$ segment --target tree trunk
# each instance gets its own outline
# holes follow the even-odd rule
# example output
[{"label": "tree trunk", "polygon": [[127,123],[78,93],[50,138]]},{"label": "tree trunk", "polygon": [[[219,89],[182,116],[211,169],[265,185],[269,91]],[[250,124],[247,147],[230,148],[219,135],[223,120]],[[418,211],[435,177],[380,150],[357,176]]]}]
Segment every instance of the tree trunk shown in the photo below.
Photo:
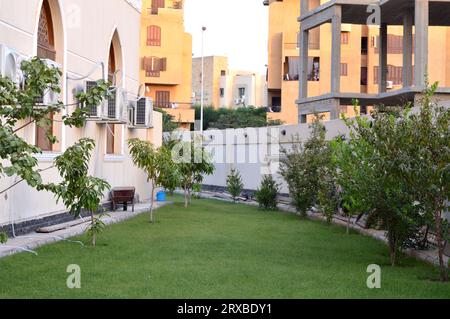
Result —
[{"label": "tree trunk", "polygon": [[397,256],[397,242],[395,236],[395,234],[392,234],[392,231],[388,230],[388,242],[390,253],[390,259],[391,265],[392,267],[396,266]]},{"label": "tree trunk", "polygon": [[441,215],[440,211],[435,211],[435,219],[436,235],[436,239],[438,247],[439,262],[440,272],[440,277],[441,281],[445,282],[449,280],[446,266],[444,262],[444,256],[443,258],[444,251],[444,247],[442,241],[442,224]]},{"label": "tree trunk", "polygon": [[188,193],[186,188],[185,187],[184,192],[185,205],[184,205],[186,209],[188,206]]},{"label": "tree trunk", "polygon": [[154,191],[155,187],[154,186],[154,182],[152,182],[151,185],[152,188],[151,193],[150,216],[150,223],[153,223],[153,214],[154,198]]},{"label": "tree trunk", "polygon": [[95,220],[94,219],[94,215],[93,211],[89,212],[91,213],[91,226],[92,240],[92,244],[95,248],[96,244],[96,235],[95,230],[92,229],[92,228],[94,225]]},{"label": "tree trunk", "polygon": [[350,227],[351,219],[351,215],[348,215],[347,222],[347,235],[351,234],[350,233]]}]

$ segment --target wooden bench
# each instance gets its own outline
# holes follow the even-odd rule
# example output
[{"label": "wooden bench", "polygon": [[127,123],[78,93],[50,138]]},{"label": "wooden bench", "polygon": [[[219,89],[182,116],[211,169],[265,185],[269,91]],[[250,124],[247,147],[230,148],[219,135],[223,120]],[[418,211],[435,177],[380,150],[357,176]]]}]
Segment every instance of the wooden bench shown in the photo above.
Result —
[{"label": "wooden bench", "polygon": [[116,187],[111,190],[112,209],[115,211],[117,210],[117,206],[118,204],[122,204],[123,206],[123,210],[126,211],[127,209],[127,205],[130,204],[132,205],[132,210],[134,213],[135,191],[135,187]]}]

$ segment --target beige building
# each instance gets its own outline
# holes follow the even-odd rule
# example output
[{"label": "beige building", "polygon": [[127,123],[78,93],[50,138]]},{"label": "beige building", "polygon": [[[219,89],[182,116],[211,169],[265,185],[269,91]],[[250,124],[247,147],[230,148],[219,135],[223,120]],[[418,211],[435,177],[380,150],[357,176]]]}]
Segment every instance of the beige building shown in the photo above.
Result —
[{"label": "beige building", "polygon": [[[39,147],[45,152],[37,156],[41,170],[52,166],[53,160],[65,150],[83,137],[94,138],[96,145],[90,165],[90,174],[108,181],[112,187],[121,186],[135,186],[140,199],[144,200],[149,198],[151,189],[144,173],[134,166],[128,152],[126,140],[136,137],[160,145],[162,140],[162,117],[160,113],[153,112],[151,100],[137,100],[144,93],[139,78],[139,53],[140,17],[141,1],[111,0],[81,1],[77,0],[0,0],[0,43],[4,51],[13,55],[0,55],[0,62],[4,66],[5,60],[13,56],[18,60],[38,56],[59,67],[62,72],[61,99],[68,106],[63,113],[70,113],[78,106],[75,97],[76,93],[87,88],[94,80],[110,78],[117,93],[100,107],[93,107],[90,112],[90,119],[83,128],[69,128],[57,121],[62,115],[55,115],[51,129],[58,139],[58,144],[50,145],[42,136],[46,133],[42,129],[38,129],[33,125],[20,132],[27,141]],[[19,228],[24,225],[40,225],[66,217],[64,205],[56,203],[54,196],[50,193],[36,191],[25,184],[21,183],[7,192],[0,200],[0,227],[13,223]],[[45,182],[58,181],[60,177],[54,168],[41,173]],[[0,189],[5,189],[17,180],[13,178],[0,177]],[[140,112],[146,119],[142,122],[136,121],[133,112]],[[104,203],[108,201],[108,194],[105,194]]]},{"label": "beige building", "polygon": [[192,36],[184,31],[184,0],[143,0],[141,26],[141,67],[140,74],[141,82],[146,84],[146,95],[153,99],[155,107],[162,109],[173,117],[173,121],[179,124],[181,128],[190,130],[195,121],[195,112],[191,104],[191,98],[192,90],[191,86],[192,68]]},{"label": "beige building", "polygon": [[[228,58],[220,56],[209,56],[204,58],[204,105],[216,108],[232,108],[248,106],[267,107],[267,95],[266,76],[253,72],[246,71],[230,70],[228,66]],[[196,105],[201,104],[201,62],[202,58],[194,58],[192,64],[192,76],[193,100]]]},{"label": "beige building", "polygon": [[[350,93],[373,94],[378,93],[379,57],[380,48],[379,41],[380,30],[378,26],[368,26],[365,21],[368,17],[367,3],[378,3],[372,0],[352,0],[354,7],[358,8],[363,19],[362,23],[355,23],[350,19],[342,20],[339,33],[336,37],[339,48],[339,61],[336,63],[337,51],[332,51],[332,25],[330,19],[309,29],[306,49],[300,50],[298,16],[309,18],[312,14],[304,11],[322,8],[324,12],[335,3],[345,3],[350,1],[328,0],[306,0],[302,9],[300,0],[268,0],[263,3],[269,7],[269,27],[268,50],[269,55],[268,74],[268,104],[275,112],[267,114],[270,119],[279,119],[288,124],[295,124],[299,122],[309,122],[313,117],[311,112],[316,111],[323,114],[326,120],[339,117],[343,113],[349,116],[355,115],[350,99],[344,100],[331,111],[324,105],[330,101],[323,98],[333,90],[332,85],[332,71],[336,74],[334,83],[339,82],[339,92],[343,94]],[[403,67],[403,48],[404,42],[403,21],[387,26],[386,49],[385,89],[387,93],[403,88],[403,74],[409,69]],[[428,47],[433,48],[428,57],[428,62],[430,81],[439,81],[444,87],[450,78],[450,30],[444,26],[429,25]],[[305,55],[305,79],[300,79],[300,53],[308,51]],[[308,92],[298,107],[297,102],[301,85]],[[358,112],[366,112],[373,105],[366,102]],[[392,0],[390,5],[395,12],[401,5]],[[411,53],[412,68],[414,68],[414,52]],[[322,107],[313,107],[321,101],[325,101]],[[331,71],[333,62],[335,69]],[[312,100],[312,104],[305,103]]]}]

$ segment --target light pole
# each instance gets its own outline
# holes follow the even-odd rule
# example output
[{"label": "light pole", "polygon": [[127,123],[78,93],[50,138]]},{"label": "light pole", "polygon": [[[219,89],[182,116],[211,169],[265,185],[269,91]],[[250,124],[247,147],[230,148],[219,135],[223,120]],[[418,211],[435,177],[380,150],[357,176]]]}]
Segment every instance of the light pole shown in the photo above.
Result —
[{"label": "light pole", "polygon": [[202,38],[201,57],[201,101],[200,120],[200,132],[202,136],[203,134],[203,124],[204,118],[203,120],[204,110],[204,34],[206,30],[206,26],[202,26]]}]

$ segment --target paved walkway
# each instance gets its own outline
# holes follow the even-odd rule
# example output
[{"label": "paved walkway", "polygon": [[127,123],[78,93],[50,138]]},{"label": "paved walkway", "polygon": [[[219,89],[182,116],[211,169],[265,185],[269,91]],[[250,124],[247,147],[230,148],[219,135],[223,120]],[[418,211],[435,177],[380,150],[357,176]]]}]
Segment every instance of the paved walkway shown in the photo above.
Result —
[{"label": "paved walkway", "polygon": [[[87,218],[85,223],[65,229],[53,232],[49,234],[37,233],[36,232],[14,238],[10,238],[5,245],[0,244],[0,258],[23,252],[27,252],[35,254],[33,250],[41,246],[64,240],[72,242],[75,244],[83,245],[83,243],[77,241],[73,241],[68,238],[70,238],[83,234],[89,226],[89,221]],[[131,213],[131,206],[128,211],[118,210],[114,212],[107,212],[108,216],[102,217],[102,221],[107,225],[118,223],[129,219],[149,211],[150,202],[145,202],[141,203],[135,204],[135,211]],[[155,202],[153,206],[157,209],[163,206],[170,204],[170,202]]]},{"label": "paved walkway", "polygon": [[[426,262],[435,266],[439,266],[438,250],[437,249],[421,250],[407,249],[403,251],[407,255]],[[364,228],[355,223],[356,219],[352,217],[350,228],[364,235],[370,236],[387,244],[388,244],[385,231]],[[205,198],[216,199],[226,201],[233,201],[224,193],[202,192],[199,197]],[[282,211],[298,214],[296,210],[293,206],[286,204],[279,204],[278,208]],[[308,218],[322,221],[326,221],[326,217],[321,214],[308,213]],[[346,227],[348,222],[334,216],[332,223]],[[258,206],[257,202],[251,200],[249,201],[241,201],[238,203],[250,205]],[[444,260],[447,266],[450,258],[444,256]]]}]

